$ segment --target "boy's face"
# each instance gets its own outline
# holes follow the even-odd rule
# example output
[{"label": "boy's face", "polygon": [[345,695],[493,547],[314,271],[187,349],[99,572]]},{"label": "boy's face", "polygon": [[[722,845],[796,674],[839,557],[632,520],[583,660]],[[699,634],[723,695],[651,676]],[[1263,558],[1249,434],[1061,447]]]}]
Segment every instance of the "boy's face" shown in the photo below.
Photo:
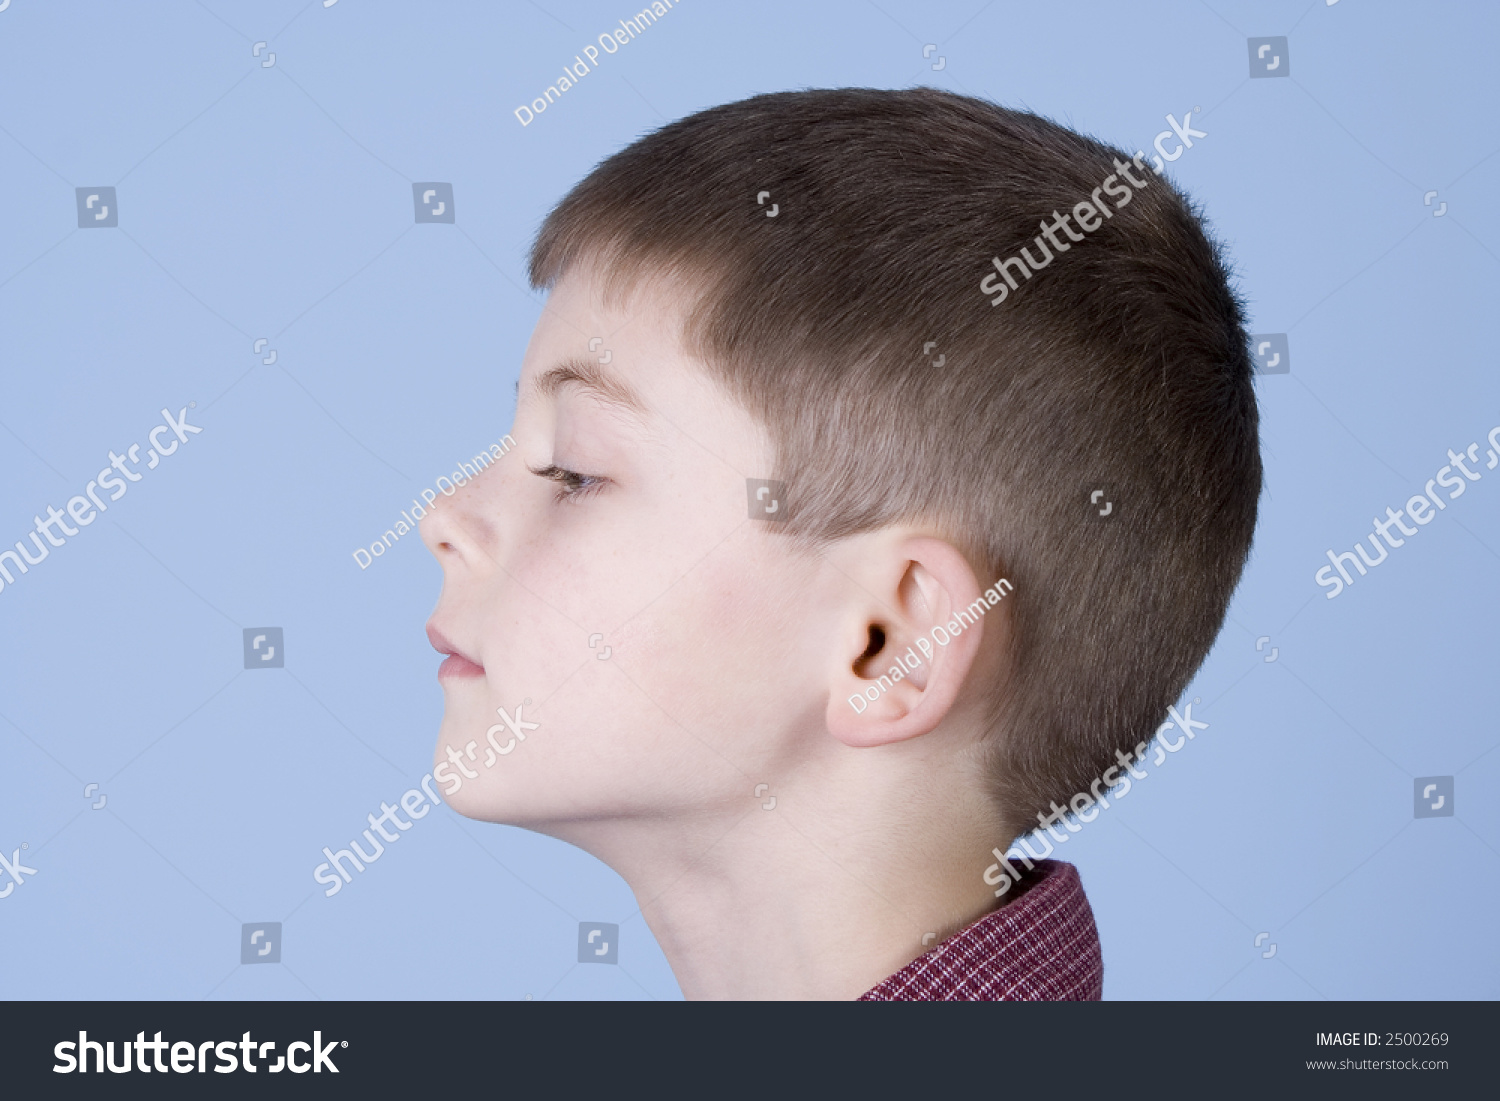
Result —
[{"label": "boy's face", "polygon": [[[766,435],[679,346],[679,312],[660,288],[640,287],[626,308],[603,310],[591,278],[574,270],[555,287],[524,355],[511,451],[430,512],[421,525],[424,540],[444,568],[443,590],[428,627],[436,646],[464,656],[444,663],[445,710],[435,757],[463,786],[438,778],[448,802],[467,816],[531,826],[573,840],[588,840],[587,822],[750,809],[754,789],[818,749],[795,732],[822,728],[830,658],[839,651],[835,574],[821,560],[794,554],[766,523],[748,517],[746,479],[767,477],[772,455]],[[634,410],[576,378],[577,369],[592,372],[639,403]],[[524,723],[521,741],[496,710]]]}]

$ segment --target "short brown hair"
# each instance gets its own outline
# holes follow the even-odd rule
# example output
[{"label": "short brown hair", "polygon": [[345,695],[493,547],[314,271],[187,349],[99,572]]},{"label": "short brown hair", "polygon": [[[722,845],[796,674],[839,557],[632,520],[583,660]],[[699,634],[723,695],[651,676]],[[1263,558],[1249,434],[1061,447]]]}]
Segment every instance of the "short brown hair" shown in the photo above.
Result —
[{"label": "short brown hair", "polygon": [[979,283],[1037,236],[1038,221],[1089,197],[1128,155],[1035,115],[936,90],[835,89],[767,94],[703,111],[657,130],[601,163],[546,218],[529,258],[532,285],[547,288],[575,263],[595,264],[615,296],[646,272],[690,274],[702,290],[687,312],[684,342],[772,436],[787,518],[778,528],[809,547],[898,523],[931,525],[967,554],[984,584],[1003,575],[1013,582],[1011,687],[992,702],[991,780],[1008,828],[1019,834],[1052,800],[1066,801],[1151,734],[1208,653],[1249,551],[1261,485],[1258,418],[1242,307],[1196,209],[1164,179],[1142,172],[1149,183],[1095,231],[994,305]]}]

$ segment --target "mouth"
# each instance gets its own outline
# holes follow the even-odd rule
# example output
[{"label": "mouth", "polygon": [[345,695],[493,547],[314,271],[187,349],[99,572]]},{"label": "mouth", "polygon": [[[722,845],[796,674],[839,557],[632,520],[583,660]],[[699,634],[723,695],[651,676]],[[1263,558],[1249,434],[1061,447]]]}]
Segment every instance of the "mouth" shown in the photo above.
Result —
[{"label": "mouth", "polygon": [[438,670],[439,679],[477,678],[486,675],[482,665],[457,649],[441,632],[430,624],[426,628],[426,633],[433,648],[446,656]]}]

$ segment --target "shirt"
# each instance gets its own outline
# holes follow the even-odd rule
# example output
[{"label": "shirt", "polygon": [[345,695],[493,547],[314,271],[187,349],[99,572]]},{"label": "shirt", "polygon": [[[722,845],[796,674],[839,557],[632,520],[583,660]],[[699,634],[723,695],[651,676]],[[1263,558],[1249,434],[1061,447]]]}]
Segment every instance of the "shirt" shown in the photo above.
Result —
[{"label": "shirt", "polygon": [[1018,886],[1023,893],[962,929],[861,996],[860,1001],[963,1000],[1099,1000],[1102,995],[1103,964],[1096,925],[1076,868],[1065,862],[1042,859]]}]

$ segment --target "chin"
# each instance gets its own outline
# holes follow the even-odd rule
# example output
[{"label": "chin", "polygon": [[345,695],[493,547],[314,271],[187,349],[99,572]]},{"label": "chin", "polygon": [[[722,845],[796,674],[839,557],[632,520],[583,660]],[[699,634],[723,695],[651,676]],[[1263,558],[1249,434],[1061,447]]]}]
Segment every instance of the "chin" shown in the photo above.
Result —
[{"label": "chin", "polygon": [[461,776],[463,784],[448,795],[451,782],[445,785],[439,780],[438,790],[444,802],[455,812],[467,818],[497,824],[529,827],[550,817],[546,808],[537,806],[528,787],[516,775],[502,776],[497,774],[505,762],[499,759],[489,771],[484,766],[485,753],[476,751],[476,762],[470,763],[465,757],[465,765],[479,774],[477,778],[462,777],[457,768],[448,762],[440,747],[437,765],[448,764],[443,770],[444,777]]},{"label": "chin", "polygon": [[482,786],[482,780],[466,780],[464,785],[450,796],[444,793],[443,798],[450,808],[460,815],[475,820],[503,824],[515,824],[516,810],[493,785]]}]

